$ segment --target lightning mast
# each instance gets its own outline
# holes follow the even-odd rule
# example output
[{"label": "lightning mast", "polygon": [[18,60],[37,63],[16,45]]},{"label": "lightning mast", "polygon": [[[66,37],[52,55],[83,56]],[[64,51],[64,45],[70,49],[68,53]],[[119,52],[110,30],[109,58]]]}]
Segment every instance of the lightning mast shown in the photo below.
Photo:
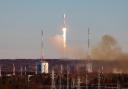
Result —
[{"label": "lightning mast", "polygon": [[90,29],[88,27],[88,56],[90,56]]},{"label": "lightning mast", "polygon": [[44,59],[44,54],[43,49],[44,51],[44,42],[42,41],[44,41],[43,37],[43,33],[44,33],[42,29],[41,32],[41,57],[40,62],[36,65],[38,70],[39,70],[38,73],[48,73],[48,66],[49,68],[48,61],[47,63]]},{"label": "lightning mast", "polygon": [[92,72],[92,63],[90,63],[90,58],[91,60],[90,55],[90,29],[88,27],[88,53],[87,57],[88,61],[87,66],[87,72]]},{"label": "lightning mast", "polygon": [[44,33],[42,29],[41,32],[41,62],[43,62],[43,57],[44,59],[43,55],[44,57],[43,52],[44,45],[43,40],[43,35]]}]

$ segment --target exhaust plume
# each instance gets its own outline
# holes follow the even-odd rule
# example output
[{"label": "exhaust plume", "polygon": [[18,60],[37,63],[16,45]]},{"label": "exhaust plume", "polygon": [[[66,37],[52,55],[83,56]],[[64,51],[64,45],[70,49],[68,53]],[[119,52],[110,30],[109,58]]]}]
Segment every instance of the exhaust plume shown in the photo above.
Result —
[{"label": "exhaust plume", "polygon": [[62,28],[63,34],[63,38],[64,50],[66,47],[66,34],[67,28],[63,27],[65,28]]},{"label": "exhaust plume", "polygon": [[84,51],[83,47],[76,45],[78,46],[74,45],[71,47],[67,46],[69,45],[64,46],[64,43],[63,34],[61,35],[57,35],[51,38],[50,37],[50,42],[58,53],[63,57],[64,52],[65,50],[65,57],[68,58],[84,59],[85,59],[87,55],[86,56],[87,52],[85,52],[85,49]]}]

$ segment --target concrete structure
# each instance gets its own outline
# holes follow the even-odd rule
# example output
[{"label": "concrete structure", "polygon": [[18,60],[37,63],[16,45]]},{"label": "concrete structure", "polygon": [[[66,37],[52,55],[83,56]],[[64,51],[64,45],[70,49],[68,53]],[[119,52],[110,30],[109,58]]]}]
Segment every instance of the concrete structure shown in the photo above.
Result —
[{"label": "concrete structure", "polygon": [[37,71],[38,75],[40,73],[48,73],[49,66],[48,62],[42,61],[44,62],[41,62],[37,63]]}]

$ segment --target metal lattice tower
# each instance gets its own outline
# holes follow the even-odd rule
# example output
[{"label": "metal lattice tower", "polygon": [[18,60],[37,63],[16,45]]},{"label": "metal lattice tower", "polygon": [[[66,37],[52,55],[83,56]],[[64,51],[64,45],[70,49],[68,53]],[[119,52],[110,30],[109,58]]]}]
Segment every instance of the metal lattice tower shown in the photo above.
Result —
[{"label": "metal lattice tower", "polygon": [[87,56],[88,62],[86,68],[87,66],[87,72],[92,72],[92,63],[90,63],[91,58],[90,55],[90,29],[88,27],[88,55]]},{"label": "metal lattice tower", "polygon": [[99,69],[98,76],[98,89],[101,89],[101,73]]},{"label": "metal lattice tower", "polygon": [[69,89],[69,67],[67,65],[67,89]]},{"label": "metal lattice tower", "polygon": [[26,65],[24,71],[25,71],[25,75],[28,74],[26,73],[27,71]]},{"label": "metal lattice tower", "polygon": [[77,82],[77,89],[81,89],[80,83],[81,83],[80,77],[78,75]]},{"label": "metal lattice tower", "polygon": [[37,76],[37,65],[35,65],[35,73]]},{"label": "metal lattice tower", "polygon": [[75,79],[72,79],[72,89],[76,88],[75,87]]},{"label": "metal lattice tower", "polygon": [[60,78],[59,85],[60,83],[59,88],[60,89],[62,88],[62,76],[63,70],[63,66],[61,64],[60,71]]},{"label": "metal lattice tower", "polygon": [[21,65],[20,69],[21,77],[23,74],[23,69]]},{"label": "metal lattice tower", "polygon": [[15,76],[15,65],[13,63],[13,74],[11,75]]},{"label": "metal lattice tower", "polygon": [[41,68],[41,73],[48,73],[48,64],[44,59],[44,41],[43,37],[44,33],[42,29],[41,34],[41,38],[42,36],[41,43],[41,58],[40,63],[42,67]]},{"label": "metal lattice tower", "polygon": [[51,74],[52,80],[52,84],[51,82],[52,86],[51,84],[51,89],[56,89],[55,84],[55,73],[53,69],[52,72],[52,76]]},{"label": "metal lattice tower", "polygon": [[117,82],[117,89],[122,89],[118,81]]},{"label": "metal lattice tower", "polygon": [[0,68],[0,78],[2,76],[1,71],[1,65]]},{"label": "metal lattice tower", "polygon": [[88,55],[90,55],[90,29],[88,27]]},{"label": "metal lattice tower", "polygon": [[88,89],[88,74],[86,72],[86,89]]},{"label": "metal lattice tower", "polygon": [[43,30],[41,30],[41,62],[43,62],[44,56],[44,51],[43,53],[44,48],[44,44],[43,39],[44,41],[43,36],[44,33]]}]

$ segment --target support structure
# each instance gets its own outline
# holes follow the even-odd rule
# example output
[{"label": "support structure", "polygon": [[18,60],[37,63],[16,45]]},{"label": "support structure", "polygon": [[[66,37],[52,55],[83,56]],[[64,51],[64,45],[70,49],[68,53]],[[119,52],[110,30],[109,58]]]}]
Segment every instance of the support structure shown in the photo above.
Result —
[{"label": "support structure", "polygon": [[71,85],[72,89],[76,88],[75,87],[75,79],[73,77],[72,82],[72,87]]},{"label": "support structure", "polygon": [[80,77],[78,75],[77,82],[77,89],[81,89],[80,83],[81,83]]},{"label": "support structure", "polygon": [[2,76],[1,69],[2,69],[0,65],[0,78]]},{"label": "support structure", "polygon": [[88,75],[86,71],[86,89],[88,89]]},{"label": "support structure", "polygon": [[69,67],[67,65],[67,89],[69,89]]},{"label": "support structure", "polygon": [[60,71],[60,76],[59,85],[59,89],[62,89],[62,78],[63,70],[63,66],[61,64]]},{"label": "support structure", "polygon": [[13,63],[13,74],[11,75],[15,76],[15,65]]},{"label": "support structure", "polygon": [[22,78],[23,73],[23,69],[21,65],[20,70],[20,74]]},{"label": "support structure", "polygon": [[44,33],[42,29],[41,31],[41,60],[39,61],[43,62],[44,60],[44,51],[43,53],[44,47],[44,41],[43,37]]},{"label": "support structure", "polygon": [[117,82],[117,89],[122,89],[118,81]]},{"label": "support structure", "polygon": [[28,74],[26,73],[27,71],[26,65],[24,69],[25,75]]},{"label": "support structure", "polygon": [[94,72],[92,70],[92,66],[90,53],[90,29],[88,27],[88,50],[87,61],[87,65],[86,66],[87,72],[90,72],[88,73]]},{"label": "support structure", "polygon": [[37,75],[37,65],[35,65],[35,75]]},{"label": "support structure", "polygon": [[56,89],[55,82],[55,73],[53,69],[52,72],[51,79],[52,77],[51,89]]},{"label": "support structure", "polygon": [[101,71],[99,69],[98,76],[98,89],[101,89]]},{"label": "support structure", "polygon": [[36,64],[37,68],[37,73],[41,74],[44,73],[48,73],[48,67],[49,69],[48,61],[47,63],[44,59],[44,54],[43,50],[44,48],[43,37],[43,33],[44,33],[42,29],[41,34],[41,57],[40,61]]}]

